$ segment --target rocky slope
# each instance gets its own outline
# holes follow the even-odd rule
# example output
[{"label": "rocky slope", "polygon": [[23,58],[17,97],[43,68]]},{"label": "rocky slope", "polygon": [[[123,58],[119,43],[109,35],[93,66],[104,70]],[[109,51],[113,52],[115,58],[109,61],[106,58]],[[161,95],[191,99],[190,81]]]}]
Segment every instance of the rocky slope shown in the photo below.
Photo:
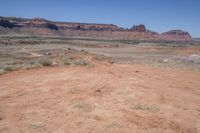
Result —
[{"label": "rocky slope", "polygon": [[63,36],[84,37],[96,38],[107,39],[130,40],[157,40],[178,41],[188,41],[192,40],[192,39],[189,33],[181,30],[173,30],[160,34],[159,33],[148,30],[143,24],[134,26],[132,28],[128,29],[122,28],[112,24],[95,24],[81,23],[59,22],[55,22],[51,21],[41,18],[26,19],[22,18],[8,17],[0,17],[0,34],[19,34],[34,35],[55,36]]}]

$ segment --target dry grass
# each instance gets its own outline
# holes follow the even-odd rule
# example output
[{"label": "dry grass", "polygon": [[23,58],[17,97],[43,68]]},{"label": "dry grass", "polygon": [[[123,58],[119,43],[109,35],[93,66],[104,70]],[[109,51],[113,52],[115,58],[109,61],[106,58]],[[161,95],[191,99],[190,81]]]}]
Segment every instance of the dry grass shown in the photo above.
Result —
[{"label": "dry grass", "polygon": [[133,105],[135,106],[131,106],[131,109],[142,110],[151,111],[152,112],[159,111],[159,110],[158,106],[157,106],[153,104],[143,104],[138,103],[138,104]]}]

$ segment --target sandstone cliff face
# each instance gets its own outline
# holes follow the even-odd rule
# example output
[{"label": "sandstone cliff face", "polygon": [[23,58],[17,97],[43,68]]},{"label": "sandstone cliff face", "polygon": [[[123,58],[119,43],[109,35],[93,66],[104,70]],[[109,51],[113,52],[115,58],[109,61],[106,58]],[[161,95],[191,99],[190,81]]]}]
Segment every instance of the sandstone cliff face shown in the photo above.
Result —
[{"label": "sandstone cliff face", "polygon": [[23,23],[24,28],[25,27],[29,27],[42,28],[48,28],[54,30],[58,30],[58,27],[53,23],[42,18],[35,18],[33,19]]},{"label": "sandstone cliff face", "polygon": [[189,33],[181,30],[173,30],[160,34],[156,32],[146,29],[145,25],[141,24],[142,25],[136,25],[129,29],[125,29],[112,24],[94,24],[80,23],[58,22],[54,22],[46,20],[42,18],[27,19],[7,18],[0,17],[0,34],[6,34],[13,33],[22,34],[35,35],[56,36],[63,36],[84,37],[97,38],[106,39],[127,40],[157,40],[178,41],[188,41],[192,40],[192,39]]},{"label": "sandstone cliff face", "polygon": [[171,30],[167,32],[161,34],[161,38],[162,36],[163,40],[167,40],[174,39],[179,41],[182,40],[190,41],[192,37],[191,36],[189,33],[181,30]]},{"label": "sandstone cliff face", "polygon": [[92,24],[76,23],[56,23],[56,25],[62,29],[67,29],[82,30],[89,30],[100,31],[104,31],[108,30],[111,31],[119,29],[120,28],[116,26],[111,24]]}]

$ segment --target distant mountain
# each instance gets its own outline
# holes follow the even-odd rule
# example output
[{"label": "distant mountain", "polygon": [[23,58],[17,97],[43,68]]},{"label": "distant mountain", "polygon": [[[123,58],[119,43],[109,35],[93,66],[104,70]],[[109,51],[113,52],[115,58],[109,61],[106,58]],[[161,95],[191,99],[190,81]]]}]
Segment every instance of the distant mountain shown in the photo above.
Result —
[{"label": "distant mountain", "polygon": [[193,38],[194,41],[200,41],[200,38]]},{"label": "distant mountain", "polygon": [[31,19],[20,18],[12,17],[0,17],[0,34],[19,34],[34,35],[55,36],[64,36],[83,37],[98,38],[107,39],[128,40],[156,40],[177,41],[188,41],[192,40],[191,35],[187,32],[180,30],[173,30],[160,34],[156,32],[146,29],[145,25],[141,24],[141,25],[132,26],[134,27],[128,29],[122,28],[112,24],[104,24],[82,23],[60,22],[58,22],[50,21],[43,18],[39,18],[39,17]]}]

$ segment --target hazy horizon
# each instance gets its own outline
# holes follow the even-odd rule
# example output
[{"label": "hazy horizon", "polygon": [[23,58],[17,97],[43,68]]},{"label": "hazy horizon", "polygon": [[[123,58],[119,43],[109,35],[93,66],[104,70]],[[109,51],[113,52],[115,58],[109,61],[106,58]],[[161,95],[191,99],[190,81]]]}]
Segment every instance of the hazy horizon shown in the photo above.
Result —
[{"label": "hazy horizon", "polygon": [[194,37],[200,37],[200,23],[199,25],[200,18],[199,14],[200,10],[200,1],[196,0],[186,1],[188,0],[169,0],[165,1],[155,0],[152,2],[145,0],[120,0],[116,1],[112,0],[108,1],[104,0],[87,0],[83,1],[79,0],[68,1],[60,0],[59,3],[55,0],[49,1],[45,0],[41,1],[37,0],[32,0],[10,1],[2,0],[0,7],[0,16],[28,18],[41,17],[50,20],[54,21],[69,22],[92,23],[113,24],[125,28],[129,28],[134,25],[143,24],[149,29],[160,33],[165,32],[172,29],[180,29],[188,32]]}]

